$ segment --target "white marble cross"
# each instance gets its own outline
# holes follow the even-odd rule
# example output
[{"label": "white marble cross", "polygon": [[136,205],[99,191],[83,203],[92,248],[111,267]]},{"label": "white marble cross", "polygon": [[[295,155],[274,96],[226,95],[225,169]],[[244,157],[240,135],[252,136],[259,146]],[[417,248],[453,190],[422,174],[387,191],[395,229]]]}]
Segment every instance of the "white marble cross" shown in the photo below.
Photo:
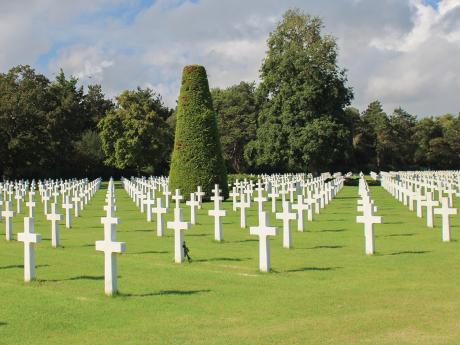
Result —
[{"label": "white marble cross", "polygon": [[426,200],[422,201],[422,206],[425,206],[427,210],[427,226],[432,228],[434,227],[433,220],[433,211],[434,207],[438,206],[440,202],[433,200],[433,192],[427,192],[426,195]]},{"label": "white marble cross", "polygon": [[365,246],[365,250],[367,255],[371,255],[375,253],[375,238],[374,229],[373,225],[378,223],[378,224],[383,222],[383,218],[381,216],[377,216],[373,215],[374,208],[372,203],[365,203],[363,206],[363,216],[357,216],[356,219],[357,223],[364,223]]},{"label": "white marble cross", "polygon": [[157,224],[157,236],[161,238],[164,234],[164,221],[163,214],[167,213],[167,208],[162,207],[162,198],[157,198],[156,206],[152,210],[157,216],[156,220]]},{"label": "white marble cross", "polygon": [[240,227],[242,228],[246,228],[246,208],[248,208],[250,207],[250,203],[246,201],[247,200],[245,199],[250,197],[246,195],[247,194],[243,192],[242,194],[241,192],[240,200],[236,205],[237,208],[240,208]]},{"label": "white marble cross", "polygon": [[262,214],[259,218],[259,225],[255,227],[250,227],[250,234],[253,235],[259,236],[259,267],[260,271],[264,272],[268,272],[271,266],[270,263],[270,244],[268,236],[276,236],[278,233],[278,229],[275,227],[270,227],[268,224],[268,215],[263,211]]},{"label": "white marble cross", "polygon": [[65,204],[64,202],[62,206],[65,210],[65,214],[66,228],[69,229],[72,227],[71,222],[71,210],[73,207],[73,205],[72,200],[70,195],[66,195],[68,196],[65,196]]},{"label": "white marble cross", "polygon": [[79,210],[81,211],[83,210],[85,205],[86,205],[85,202],[85,193],[83,189],[80,189],[79,196],[80,203]]},{"label": "white marble cross", "polygon": [[44,204],[44,214],[47,215],[48,213],[48,203],[50,199],[49,195],[47,190],[46,189],[42,198],[42,200]]},{"label": "white marble cross", "polygon": [[13,224],[12,220],[16,213],[12,209],[11,201],[5,201],[5,209],[6,210],[2,211],[2,215],[5,219],[5,230],[6,240],[8,241],[12,240],[13,236]]},{"label": "white marble cross", "polygon": [[272,209],[272,213],[275,213],[276,211],[276,203],[278,196],[279,198],[279,194],[277,191],[277,187],[275,186],[273,186],[271,192],[269,193],[268,194],[269,199],[270,197]]},{"label": "white marble cross", "polygon": [[147,222],[151,222],[152,220],[152,206],[154,205],[155,201],[155,199],[151,197],[151,192],[149,191],[147,195],[147,198],[142,202],[145,204],[146,208]]},{"label": "white marble cross", "polygon": [[223,198],[219,195],[220,189],[219,191],[219,187],[216,183],[214,190],[213,188],[214,196],[210,199],[214,201],[214,209],[208,211],[209,215],[214,217],[214,239],[217,241],[222,241],[222,224],[221,217],[227,216],[226,215],[226,211],[222,209],[221,208],[221,201]]},{"label": "white marble cross", "polygon": [[106,200],[107,204],[102,208],[108,213],[106,214],[111,214],[115,212],[117,210],[115,202],[115,196],[113,195],[113,191],[108,191],[110,192],[107,192]]},{"label": "white marble cross", "polygon": [[196,223],[196,212],[197,208],[199,208],[200,203],[197,198],[195,198],[196,193],[191,193],[190,196],[190,200],[188,201],[186,201],[186,205],[190,206],[190,214],[191,218],[190,223],[193,225],[197,224]]},{"label": "white marble cross", "polygon": [[164,189],[163,194],[165,198],[165,206],[168,210],[169,206],[169,201],[170,201],[169,199],[171,195],[171,193],[168,188],[168,185],[166,184]]},{"label": "white marble cross", "polygon": [[291,203],[295,202],[294,201],[294,194],[297,190],[295,184],[296,183],[291,183],[288,188],[290,200]]},{"label": "white marble cross", "polygon": [[304,210],[308,210],[309,206],[310,205],[304,204],[302,195],[298,195],[297,198],[297,203],[292,205],[292,208],[297,211],[297,226],[298,224],[297,230],[303,232],[304,230],[304,220],[303,213],[304,215]]},{"label": "white marble cross", "polygon": [[228,196],[232,198],[232,210],[235,211],[236,211],[237,196],[240,194],[237,192],[237,188],[234,186]]},{"label": "white marble cross", "polygon": [[315,202],[316,202],[312,195],[311,191],[309,191],[308,190],[306,199],[304,201],[306,204],[308,208],[307,209],[307,220],[309,221],[313,221],[313,211]]},{"label": "white marble cross", "polygon": [[458,214],[457,213],[457,209],[449,207],[449,201],[447,197],[442,197],[441,200],[441,207],[439,208],[435,208],[434,210],[434,214],[441,215],[442,219],[442,238],[444,242],[450,242],[451,238],[451,236],[450,221],[449,216]]},{"label": "white marble cross", "polygon": [[254,201],[258,203],[258,209],[259,215],[262,211],[263,213],[263,204],[266,200],[267,202],[267,198],[263,196],[263,191],[262,184],[259,179],[259,181],[257,183],[258,187],[257,188],[258,196],[254,198]]},{"label": "white marble cross", "polygon": [[34,218],[30,217],[24,217],[24,232],[18,234],[18,241],[24,242],[24,281],[29,282],[35,279],[35,245],[41,241],[41,235],[35,233],[34,226]]},{"label": "white marble cross", "polygon": [[416,214],[418,218],[422,218],[423,216],[423,201],[427,200],[426,199],[424,195],[422,195],[420,191],[416,192],[415,191],[415,195],[413,197],[413,198],[416,202]]},{"label": "white marble cross", "polygon": [[418,199],[417,198],[418,193],[412,189],[414,187],[409,187],[407,195],[408,197],[408,202],[409,210],[412,211],[414,210],[414,201]]},{"label": "white marble cross", "polygon": [[52,194],[54,197],[54,203],[58,204],[58,201],[60,193],[58,192],[57,187]]},{"label": "white marble cross", "polygon": [[313,193],[314,204],[315,214],[319,214],[320,212],[321,206],[321,202],[322,198],[320,193],[318,192],[320,191],[315,191],[314,195]]},{"label": "white marble cross", "polygon": [[139,203],[141,213],[144,213],[145,207],[145,201],[147,197],[146,196],[142,191],[143,190],[139,190],[138,193],[138,199],[137,199]]},{"label": "white marble cross", "polygon": [[23,198],[20,192],[18,191],[16,191],[15,198],[17,201],[17,214],[23,213],[22,212],[22,202]]},{"label": "white marble cross", "polygon": [[75,217],[80,217],[80,205],[81,199],[77,191],[74,196],[74,213]]},{"label": "white marble cross", "polygon": [[202,207],[202,200],[205,194],[202,190],[202,187],[200,186],[197,187],[197,192],[194,194],[198,197],[197,198],[199,204],[198,209],[201,209]]},{"label": "white marble cross", "polygon": [[182,221],[182,208],[174,208],[174,221],[167,221],[167,228],[174,230],[175,252],[175,263],[182,263],[184,259],[184,251],[183,247],[184,237],[184,230],[188,230],[191,226],[189,222]]},{"label": "white marble cross", "polygon": [[30,192],[29,195],[29,201],[26,202],[26,205],[29,209],[29,216],[30,218],[34,218],[35,214],[35,210],[36,202],[34,201],[32,192]]},{"label": "white marble cross", "polygon": [[114,217],[112,208],[107,212],[107,216],[101,218],[101,222],[104,226],[104,240],[100,241],[96,241],[96,251],[103,251],[105,255],[104,265],[105,269],[105,294],[109,296],[116,294],[117,290],[117,259],[116,254],[126,252],[126,242],[116,242],[116,225],[121,224],[118,218]]},{"label": "white marble cross", "polygon": [[451,187],[453,186],[449,183],[445,190],[442,192],[447,195],[449,203],[448,207],[453,207],[453,197],[456,193],[455,189]]},{"label": "white marble cross", "polygon": [[184,197],[180,194],[180,190],[178,189],[175,190],[175,195],[172,196],[172,198],[175,202],[176,204],[175,208],[180,208],[180,203],[183,198]]},{"label": "white marble cross", "polygon": [[297,214],[291,212],[290,206],[289,202],[285,201],[283,204],[283,211],[279,213],[276,213],[276,219],[284,221],[283,222],[283,247],[286,248],[291,248],[292,244],[291,230],[290,225],[290,221],[292,220],[296,220],[297,218]]},{"label": "white marble cross", "polygon": [[51,221],[52,225],[52,247],[58,247],[60,242],[60,226],[59,222],[63,220],[63,216],[62,215],[58,213],[58,204],[56,203],[52,203],[51,207],[51,211],[47,216],[47,220]]}]

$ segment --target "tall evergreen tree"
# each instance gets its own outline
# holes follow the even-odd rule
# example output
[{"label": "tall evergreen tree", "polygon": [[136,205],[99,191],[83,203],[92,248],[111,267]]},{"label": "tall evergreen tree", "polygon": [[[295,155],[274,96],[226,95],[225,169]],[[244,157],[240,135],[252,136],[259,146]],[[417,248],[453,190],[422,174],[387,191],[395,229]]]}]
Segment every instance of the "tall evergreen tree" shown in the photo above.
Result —
[{"label": "tall evergreen tree", "polygon": [[368,146],[373,149],[371,156],[373,158],[373,166],[378,170],[387,168],[388,161],[391,151],[391,129],[389,119],[387,115],[383,110],[381,103],[378,101],[372,101],[362,115],[363,126],[363,130],[368,133]]},{"label": "tall evergreen tree", "polygon": [[[323,26],[320,18],[310,16],[297,9],[287,11],[278,25],[268,38],[268,53],[262,65],[260,76],[261,81],[258,93],[263,103],[258,122],[257,139],[251,143],[247,150],[247,157],[259,168],[266,171],[303,171],[308,170],[318,172],[323,169],[333,168],[350,159],[351,151],[346,115],[343,108],[349,104],[353,96],[352,90],[346,86],[345,70],[340,69],[337,64],[337,45],[334,37],[320,33]],[[325,134],[333,136],[328,140],[324,140]]]},{"label": "tall evergreen tree", "polygon": [[115,105],[112,100],[106,98],[104,94],[100,85],[97,84],[93,85],[88,85],[88,91],[83,100],[84,110],[87,115],[88,119],[87,120],[86,129],[96,129],[98,123],[101,119],[107,115],[108,111],[113,109]]},{"label": "tall evergreen tree", "polygon": [[187,198],[197,190],[197,186],[201,186],[206,194],[206,198],[210,197],[215,184],[219,184],[224,196],[228,197],[227,175],[222,153],[216,118],[208,83],[207,75],[204,66],[190,65],[184,68],[176,118],[176,128],[174,144],[174,150],[172,156],[169,180],[171,190],[180,189],[182,194]]},{"label": "tall evergreen tree", "polygon": [[416,117],[410,114],[400,107],[395,109],[389,120],[391,128],[391,140],[392,144],[391,155],[391,164],[393,169],[407,169],[414,165],[414,155],[416,147],[416,144],[413,139],[416,122]]}]

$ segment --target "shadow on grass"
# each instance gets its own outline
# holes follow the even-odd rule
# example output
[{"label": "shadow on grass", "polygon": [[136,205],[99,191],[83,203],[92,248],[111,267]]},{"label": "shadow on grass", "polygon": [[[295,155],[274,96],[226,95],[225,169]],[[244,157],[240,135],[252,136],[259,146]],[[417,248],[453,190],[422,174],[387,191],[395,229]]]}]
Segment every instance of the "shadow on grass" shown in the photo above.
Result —
[{"label": "shadow on grass", "polygon": [[130,255],[134,255],[151,254],[162,254],[171,253],[168,251],[142,251],[144,252],[140,252],[126,253],[126,254]]},{"label": "shadow on grass", "polygon": [[[78,280],[104,280],[104,276],[96,276],[80,275],[82,276],[78,276],[66,279],[67,280],[71,281]],[[121,278],[121,276],[118,276],[118,278]]]},{"label": "shadow on grass", "polygon": [[[84,280],[97,281],[104,280],[104,276],[98,276],[80,275],[82,276],[78,276],[62,279],[37,279],[36,281],[40,283],[53,283],[58,282],[69,281]],[[118,276],[118,278],[121,278],[121,276]]]},{"label": "shadow on grass", "polygon": [[398,252],[386,254],[384,255],[392,255],[390,256],[397,255],[414,254],[424,254],[432,252],[430,251],[400,251],[402,252]]},{"label": "shadow on grass", "polygon": [[385,222],[382,224],[390,224],[394,225],[399,224],[403,224],[403,222],[401,221],[397,221],[395,222]]},{"label": "shadow on grass", "polygon": [[158,292],[154,292],[139,294],[126,293],[118,292],[117,296],[124,297],[144,297],[159,296],[172,295],[183,296],[192,295],[211,292],[211,290],[207,289],[205,290],[162,290]]},{"label": "shadow on grass", "polygon": [[304,267],[300,268],[287,270],[285,272],[293,273],[296,272],[315,271],[330,271],[344,268],[342,267]]},{"label": "shadow on grass", "polygon": [[386,235],[383,237],[407,237],[416,235],[416,233],[404,233],[402,234],[392,234]]},{"label": "shadow on grass", "polygon": [[210,234],[186,234],[187,238],[189,236],[201,237],[210,236]]},{"label": "shadow on grass", "polygon": [[223,257],[219,257],[217,258],[203,259],[193,260],[193,262],[204,262],[221,261],[225,261],[238,262],[250,260],[252,258],[231,258]]},{"label": "shadow on grass", "polygon": [[322,245],[313,247],[305,248],[298,248],[301,249],[307,249],[311,250],[318,249],[337,249],[344,248],[344,246],[340,245]]},{"label": "shadow on grass", "polygon": [[329,229],[317,231],[320,232],[342,232],[347,231],[347,229],[341,228],[339,229]]},{"label": "shadow on grass", "polygon": [[9,324],[6,322],[0,321],[0,326],[5,326]]},{"label": "shadow on grass", "polygon": [[[12,265],[4,266],[0,266],[0,270],[3,269],[12,269],[16,268],[23,269],[24,266],[22,264],[20,265]],[[34,266],[37,268],[44,267],[49,267],[49,265],[45,264],[43,265],[38,265]]]},{"label": "shadow on grass", "polygon": [[233,241],[229,243],[237,243],[252,242],[257,242],[260,240],[256,239],[247,239],[245,240]]}]

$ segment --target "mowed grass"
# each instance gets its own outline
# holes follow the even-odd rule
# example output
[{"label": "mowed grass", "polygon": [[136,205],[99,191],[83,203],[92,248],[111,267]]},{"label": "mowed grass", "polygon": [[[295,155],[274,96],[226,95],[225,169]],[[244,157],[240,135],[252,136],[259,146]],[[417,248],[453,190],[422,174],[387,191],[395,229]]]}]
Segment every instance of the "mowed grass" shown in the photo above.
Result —
[{"label": "mowed grass", "polygon": [[[372,193],[386,224],[376,226],[376,246],[378,253],[371,257],[364,255],[363,225],[355,223],[356,214],[357,187],[345,187],[311,224],[307,222],[304,234],[293,230],[294,249],[283,249],[281,234],[271,240],[272,274],[258,273],[258,239],[239,227],[239,213],[231,211],[231,202],[223,203],[229,214],[223,219],[224,242],[218,243],[213,240],[213,218],[206,215],[212,204],[208,203],[198,213],[198,223],[184,235],[194,261],[180,265],[173,263],[173,231],[166,230],[167,237],[157,238],[155,222],[148,223],[123,189],[117,184],[117,215],[121,221],[118,230],[118,240],[127,242],[127,252],[118,257],[119,295],[112,298],[104,296],[103,253],[95,251],[94,242],[104,237],[101,220],[105,189],[100,190],[84,211],[81,218],[73,218],[73,229],[67,230],[61,222],[61,248],[53,249],[50,241],[51,224],[44,219],[41,204],[36,211],[36,230],[43,235],[43,241],[36,247],[37,281],[27,284],[23,282],[23,244],[15,241],[7,242],[4,238],[4,220],[0,227],[0,344],[460,344],[460,268],[459,215],[453,218],[453,243],[442,243],[439,217],[435,229],[428,229],[424,222],[380,187],[372,187]],[[15,217],[14,233],[22,232],[23,214]],[[255,204],[248,215],[248,226],[257,224]],[[272,216],[271,223],[281,226]]]}]

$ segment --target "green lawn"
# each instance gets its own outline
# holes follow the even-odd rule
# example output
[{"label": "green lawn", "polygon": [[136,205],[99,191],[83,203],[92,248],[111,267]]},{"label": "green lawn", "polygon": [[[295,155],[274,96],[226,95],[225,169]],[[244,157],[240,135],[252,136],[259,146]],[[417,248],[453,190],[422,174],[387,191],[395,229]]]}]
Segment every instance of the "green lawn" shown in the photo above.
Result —
[{"label": "green lawn", "polygon": [[[372,193],[386,224],[376,226],[377,237],[376,241],[377,255],[368,258],[364,253],[363,225],[355,223],[357,187],[345,187],[334,201],[311,223],[307,223],[307,232],[293,234],[294,249],[282,249],[281,235],[271,241],[272,274],[258,273],[258,241],[248,231],[239,228],[239,213],[231,212],[231,202],[223,203],[229,215],[223,219],[224,243],[213,242],[213,219],[206,214],[212,204],[205,204],[198,214],[198,224],[185,234],[194,262],[178,265],[173,263],[173,232],[169,229],[165,238],[156,238],[156,223],[148,223],[125,192],[117,185],[117,215],[121,221],[118,231],[118,240],[127,242],[127,252],[118,258],[119,296],[111,298],[104,295],[103,266],[103,253],[95,251],[94,242],[103,238],[103,229],[100,223],[105,190],[100,190],[78,219],[73,218],[73,229],[67,230],[61,225],[61,248],[53,249],[50,242],[51,224],[44,220],[41,204],[37,209],[36,230],[44,239],[37,247],[37,281],[26,285],[23,281],[23,244],[15,241],[9,243],[4,240],[4,221],[0,226],[0,344],[309,344],[460,344],[460,268],[459,215],[453,220],[453,243],[441,243],[440,219],[436,218],[437,229],[429,230],[424,223],[380,187],[371,187]],[[15,218],[14,233],[22,231],[23,214]],[[248,225],[257,223],[256,211],[254,206],[249,212]]]}]

